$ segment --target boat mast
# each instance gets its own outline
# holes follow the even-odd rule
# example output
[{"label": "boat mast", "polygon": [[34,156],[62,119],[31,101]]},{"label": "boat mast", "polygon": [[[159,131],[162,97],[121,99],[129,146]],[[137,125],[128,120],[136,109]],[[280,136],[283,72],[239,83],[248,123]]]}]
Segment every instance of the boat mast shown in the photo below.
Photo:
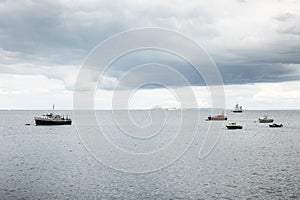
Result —
[{"label": "boat mast", "polygon": [[53,114],[54,112],[55,104],[53,104]]}]

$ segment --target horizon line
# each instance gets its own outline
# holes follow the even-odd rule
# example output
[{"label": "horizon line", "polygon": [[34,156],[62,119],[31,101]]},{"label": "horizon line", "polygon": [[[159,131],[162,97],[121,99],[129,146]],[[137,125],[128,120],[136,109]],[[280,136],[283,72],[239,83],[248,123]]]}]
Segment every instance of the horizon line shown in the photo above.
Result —
[{"label": "horizon line", "polygon": [[[170,108],[138,108],[122,109],[118,109],[104,108],[102,109],[79,109],[79,111],[92,111],[90,110],[98,111],[102,111],[119,110],[153,110],[158,109],[167,110]],[[243,112],[248,111],[290,111],[288,110],[295,111],[300,111],[300,108],[283,108],[279,109],[247,109],[243,110]],[[4,108],[0,108],[0,111],[44,111],[51,110],[52,112],[52,109],[36,109],[32,108],[30,109],[22,108],[10,109]],[[189,110],[193,109],[204,110],[223,110],[223,108],[176,108],[175,110],[171,110],[169,111],[184,110]],[[54,111],[74,111],[74,109],[57,109]],[[231,111],[233,110],[229,108],[225,108],[225,110],[227,110]]]}]

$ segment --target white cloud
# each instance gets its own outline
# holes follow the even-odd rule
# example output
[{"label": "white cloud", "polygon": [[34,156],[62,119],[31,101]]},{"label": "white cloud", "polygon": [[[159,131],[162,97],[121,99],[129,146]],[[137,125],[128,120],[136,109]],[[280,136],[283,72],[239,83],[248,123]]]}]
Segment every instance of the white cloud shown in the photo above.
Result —
[{"label": "white cloud", "polygon": [[[226,108],[231,109],[236,103],[240,103],[246,109],[300,109],[300,81],[292,81],[288,82],[268,83],[262,83],[238,85],[226,85],[224,86],[226,102]],[[180,107],[180,103],[172,93],[166,89],[158,88],[159,89],[141,90],[136,91],[128,101],[129,108],[141,109],[144,108],[152,108],[158,105],[165,108],[174,106],[178,108]],[[199,108],[205,108],[212,107],[211,98],[208,87],[202,86],[192,86]],[[111,108],[111,103],[113,96],[113,91],[102,90],[98,90],[95,99],[96,108]]]},{"label": "white cloud", "polygon": [[58,91],[63,91],[64,89],[64,85],[63,81],[60,80],[50,79],[44,76],[40,75],[34,76],[36,75],[22,75],[0,74],[0,80],[2,88],[2,90],[6,90],[10,92],[16,91],[27,93],[33,93],[37,92],[42,93],[47,93],[53,91],[53,92]]},{"label": "white cloud", "polygon": [[72,94],[64,90],[65,86],[63,81],[55,79],[50,79],[44,76],[40,75],[20,75],[4,74],[0,74],[0,83],[1,87],[0,92],[0,109],[39,109],[45,109],[50,107],[54,103],[58,105],[58,109],[67,108],[72,109]]},{"label": "white cloud", "polygon": [[[44,109],[55,103],[59,109],[67,108],[72,110],[72,101],[73,93],[65,90],[63,81],[55,79],[50,79],[44,76],[39,75],[35,76],[29,75],[14,75],[0,74],[0,86],[1,84],[0,95],[1,100],[0,109],[11,108],[25,108],[30,109],[35,108]],[[292,81],[290,82],[266,83],[262,83],[238,85],[228,85],[224,86],[226,97],[226,108],[231,109],[236,102],[243,105],[245,109],[299,109],[300,103],[300,81]],[[159,88],[155,89],[139,90],[128,100],[129,104],[129,108],[151,108],[157,105],[164,107],[180,107],[180,103],[172,93],[166,89]],[[110,109],[112,106],[113,90],[97,90],[95,97],[95,109]],[[199,108],[211,107],[211,99],[208,88],[204,86],[192,86]]]},{"label": "white cloud", "polygon": [[239,103],[243,104],[246,109],[300,109],[300,81],[287,81],[289,82],[265,83],[260,83],[240,85],[229,85],[225,86],[225,90],[227,98],[227,107],[230,108],[230,105],[234,105],[235,103]]},{"label": "white cloud", "polygon": [[98,84],[99,89],[112,89],[116,86],[118,82],[117,78],[113,77],[106,76],[104,75],[101,80],[99,84]]},{"label": "white cloud", "polygon": [[[74,84],[78,74],[79,68],[78,66],[70,65],[53,65],[55,66],[30,63],[18,63],[16,64],[0,64],[0,74],[5,75],[25,75],[33,77],[33,79],[38,77],[41,76],[47,77],[49,79],[55,79],[63,82],[63,85],[64,89],[71,91],[73,90]],[[48,86],[51,88],[51,85]]]}]

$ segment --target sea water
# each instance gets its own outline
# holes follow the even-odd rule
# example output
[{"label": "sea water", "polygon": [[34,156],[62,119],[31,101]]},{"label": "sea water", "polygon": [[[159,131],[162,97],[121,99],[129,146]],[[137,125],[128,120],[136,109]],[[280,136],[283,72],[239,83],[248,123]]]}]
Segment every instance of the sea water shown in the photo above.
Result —
[{"label": "sea water", "polygon": [[[74,123],[70,126],[27,126],[23,124],[31,122],[34,116],[42,114],[44,111],[0,111],[0,199],[147,199],[250,199],[254,198],[269,199],[300,199],[300,132],[300,111],[248,111],[238,114],[227,112],[228,121],[240,123],[244,128],[240,130],[226,130],[224,122],[208,122],[204,120],[211,113],[207,110],[199,110],[199,123],[193,119],[187,119],[192,126],[195,122],[200,124],[195,134],[195,138],[186,152],[178,159],[168,166],[149,173],[130,173],[111,168],[93,157],[86,148],[77,131]],[[176,131],[180,125],[181,115],[179,110],[167,111],[166,124],[160,132],[152,138],[153,142],[144,144],[142,140],[133,140],[129,137],[122,135],[122,131],[117,127],[111,111],[96,111],[96,115],[103,131],[111,141],[121,148],[138,153],[151,151],[168,144],[176,135]],[[213,129],[216,123],[222,123],[222,129],[216,145],[204,159],[199,158],[199,152],[209,126]],[[145,125],[151,122],[147,111],[131,111],[133,120],[138,124]],[[267,124],[258,124],[257,119],[265,114],[273,118],[275,122],[284,124],[284,128],[269,128]],[[59,113],[72,115],[72,111],[56,111]],[[86,131],[93,131],[93,125],[86,129]],[[185,134],[189,134],[190,129],[186,126]],[[197,112],[188,110],[182,112]],[[139,164],[143,167],[143,163]]]}]

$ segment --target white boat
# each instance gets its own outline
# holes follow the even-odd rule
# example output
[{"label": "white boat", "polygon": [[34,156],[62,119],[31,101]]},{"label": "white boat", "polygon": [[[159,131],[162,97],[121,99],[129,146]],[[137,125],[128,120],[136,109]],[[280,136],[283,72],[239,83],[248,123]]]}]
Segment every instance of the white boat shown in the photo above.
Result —
[{"label": "white boat", "polygon": [[238,104],[236,104],[233,110],[231,111],[235,113],[239,113],[243,112],[242,106],[241,106]]},{"label": "white boat", "polygon": [[268,117],[269,116],[265,115],[257,120],[259,120],[259,123],[272,123],[274,120],[272,118],[268,118]]},{"label": "white boat", "polygon": [[169,111],[173,110],[176,110],[178,108],[174,107],[171,107],[164,109]]}]

